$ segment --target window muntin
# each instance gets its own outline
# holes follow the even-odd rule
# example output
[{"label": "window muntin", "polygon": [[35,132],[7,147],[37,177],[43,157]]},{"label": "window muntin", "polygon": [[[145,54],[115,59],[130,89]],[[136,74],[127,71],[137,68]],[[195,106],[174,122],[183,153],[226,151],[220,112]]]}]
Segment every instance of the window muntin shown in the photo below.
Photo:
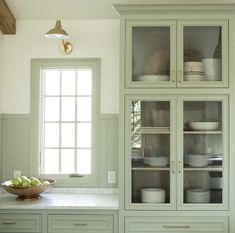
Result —
[{"label": "window muntin", "polygon": [[93,100],[92,77],[93,73],[91,68],[78,68],[73,69],[55,68],[52,69],[48,68],[42,69],[41,76],[41,127],[42,131],[41,136],[41,174],[51,174],[60,175],[76,173],[86,175],[90,175],[92,171],[92,98]]}]

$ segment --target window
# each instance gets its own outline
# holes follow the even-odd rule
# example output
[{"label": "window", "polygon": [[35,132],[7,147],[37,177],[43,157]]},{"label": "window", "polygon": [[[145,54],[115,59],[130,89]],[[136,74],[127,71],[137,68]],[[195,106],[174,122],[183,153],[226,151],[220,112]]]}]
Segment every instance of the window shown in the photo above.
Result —
[{"label": "window", "polygon": [[98,149],[97,136],[99,131],[98,127],[99,109],[99,59],[33,59],[32,63],[31,108],[32,123],[34,124],[34,151],[38,156],[38,172],[40,176],[55,178],[58,184],[64,186],[93,186],[97,184],[98,180]]}]

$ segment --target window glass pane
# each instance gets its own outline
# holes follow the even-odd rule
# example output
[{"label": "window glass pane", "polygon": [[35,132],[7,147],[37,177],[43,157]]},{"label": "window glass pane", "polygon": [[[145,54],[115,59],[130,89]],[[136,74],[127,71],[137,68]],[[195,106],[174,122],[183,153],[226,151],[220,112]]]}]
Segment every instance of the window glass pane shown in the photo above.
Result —
[{"label": "window glass pane", "polygon": [[87,149],[78,149],[77,152],[77,158],[78,156],[77,163],[77,173],[82,174],[90,174],[91,172],[91,150]]},{"label": "window glass pane", "polygon": [[75,71],[67,70],[63,71],[62,72],[62,95],[75,95],[75,79],[76,75]]},{"label": "window glass pane", "polygon": [[80,121],[91,121],[91,97],[78,97],[77,100],[77,120]]},{"label": "window glass pane", "polygon": [[44,143],[45,147],[58,147],[59,145],[59,124],[57,123],[45,123],[45,128],[44,139]]},{"label": "window glass pane", "polygon": [[74,150],[72,149],[62,149],[61,152],[61,172],[64,174],[69,174],[74,173],[74,161],[75,163],[74,157],[75,159]]},{"label": "window glass pane", "polygon": [[59,97],[45,97],[45,121],[59,121]]},{"label": "window glass pane", "polygon": [[90,147],[91,145],[91,124],[89,123],[78,123],[77,126],[77,147]]},{"label": "window glass pane", "polygon": [[46,70],[45,73],[45,95],[59,95],[60,91],[60,72],[57,70]]},{"label": "window glass pane", "polygon": [[75,97],[62,97],[61,102],[62,100],[62,108],[61,115],[62,121],[74,121],[75,119]]},{"label": "window glass pane", "polygon": [[59,150],[57,149],[45,149],[44,152],[44,173],[49,174],[58,174],[59,172]]},{"label": "window glass pane", "polygon": [[77,94],[80,95],[91,95],[92,91],[92,71],[88,69],[84,70],[78,70],[77,73],[78,77],[77,78]]},{"label": "window glass pane", "polygon": [[61,146],[64,147],[74,147],[75,145],[75,124],[73,123],[65,123],[61,124]]}]

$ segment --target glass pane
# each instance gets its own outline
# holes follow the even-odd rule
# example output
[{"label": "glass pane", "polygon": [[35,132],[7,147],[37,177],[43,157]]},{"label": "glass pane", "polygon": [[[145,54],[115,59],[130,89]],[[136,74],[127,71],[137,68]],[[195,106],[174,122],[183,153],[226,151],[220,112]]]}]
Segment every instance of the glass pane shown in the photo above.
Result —
[{"label": "glass pane", "polygon": [[91,150],[87,149],[78,149],[77,152],[77,173],[82,174],[91,174]]},{"label": "glass pane", "polygon": [[87,147],[91,147],[91,124],[89,123],[78,123],[77,126],[77,147],[81,147],[82,148]]},{"label": "glass pane", "polygon": [[77,73],[78,77],[77,78],[77,95],[92,95],[92,71],[88,69],[84,70],[78,70]]},{"label": "glass pane", "polygon": [[77,100],[77,121],[91,121],[91,97],[78,97]]},{"label": "glass pane", "polygon": [[45,70],[45,95],[59,95],[60,93],[60,72],[56,70]]},{"label": "glass pane", "polygon": [[221,40],[221,26],[185,26],[184,29],[184,81],[222,81],[222,66],[221,59],[222,61]]},{"label": "glass pane", "polygon": [[45,121],[59,121],[59,97],[45,97]]},{"label": "glass pane", "polygon": [[48,174],[58,174],[59,172],[59,150],[57,149],[45,149],[44,152],[44,171],[41,173]]},{"label": "glass pane", "polygon": [[[222,168],[223,160],[222,119],[222,103],[219,101],[185,101],[184,104],[184,203],[222,203],[222,188],[223,166]],[[219,186],[218,182],[220,182],[220,188]]]},{"label": "glass pane", "polygon": [[64,147],[74,147],[75,145],[75,124],[73,123],[62,123],[61,126],[61,146]]},{"label": "glass pane", "polygon": [[46,147],[58,147],[59,145],[59,124],[57,123],[45,123],[44,141],[45,148]]},{"label": "glass pane", "polygon": [[62,72],[62,95],[75,95],[75,81],[76,75],[75,77],[76,73],[74,69],[74,71],[70,70],[65,70],[63,71]]},{"label": "glass pane", "polygon": [[170,81],[169,73],[170,75],[170,27],[158,27],[133,27],[132,32],[132,81],[148,81],[152,82],[163,81]]},{"label": "glass pane", "polygon": [[61,120],[64,121],[75,121],[75,97],[62,97],[61,100],[61,105],[62,103],[61,109],[62,107],[61,114]]},{"label": "glass pane", "polygon": [[[132,202],[137,203],[170,203],[170,125],[170,102],[166,101],[133,101],[131,107],[131,153],[132,175]],[[151,193],[158,198],[148,199]]]},{"label": "glass pane", "polygon": [[61,152],[61,172],[64,174],[69,174],[74,173],[75,154],[73,153],[76,152],[72,149],[62,149]]}]

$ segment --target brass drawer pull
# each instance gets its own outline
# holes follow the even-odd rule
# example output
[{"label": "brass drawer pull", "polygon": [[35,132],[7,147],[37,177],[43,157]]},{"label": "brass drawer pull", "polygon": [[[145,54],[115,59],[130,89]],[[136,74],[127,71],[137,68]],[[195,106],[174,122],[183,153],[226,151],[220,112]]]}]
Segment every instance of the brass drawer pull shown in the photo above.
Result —
[{"label": "brass drawer pull", "polygon": [[1,224],[6,225],[15,225],[15,222],[4,222]]},{"label": "brass drawer pull", "polygon": [[163,228],[184,228],[182,229],[190,228],[190,226],[188,225],[177,226],[171,225],[163,225]]},{"label": "brass drawer pull", "polygon": [[86,224],[88,223],[74,223],[75,226],[83,226],[83,227],[88,225]]}]

